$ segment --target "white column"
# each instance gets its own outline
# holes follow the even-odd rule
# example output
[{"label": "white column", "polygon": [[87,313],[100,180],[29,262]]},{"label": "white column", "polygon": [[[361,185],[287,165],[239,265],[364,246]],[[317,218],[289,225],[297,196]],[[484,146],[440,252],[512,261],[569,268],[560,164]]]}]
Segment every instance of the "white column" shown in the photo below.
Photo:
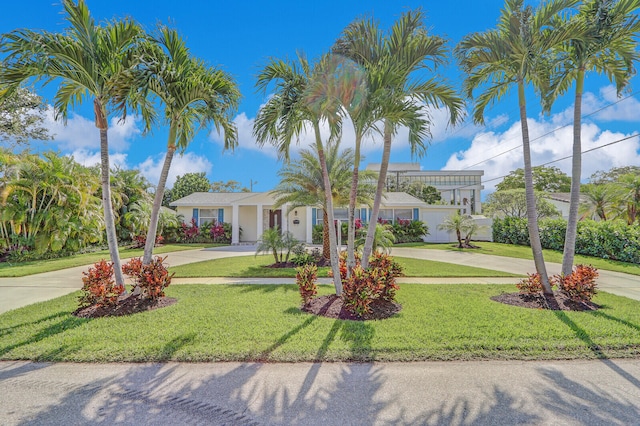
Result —
[{"label": "white column", "polygon": [[232,244],[235,245],[239,244],[239,234],[240,234],[239,230],[240,226],[239,221],[239,207],[236,203],[232,207]]},{"label": "white column", "polygon": [[312,218],[312,207],[306,207],[306,239],[305,239],[307,244],[312,244],[312,233],[313,229]]},{"label": "white column", "polygon": [[281,218],[282,224],[282,232],[284,233],[288,231],[289,230],[288,217],[288,212],[289,206],[290,205],[286,204],[282,206],[281,210],[282,220]]},{"label": "white column", "polygon": [[257,208],[257,238],[260,239],[264,231],[263,227],[264,223],[263,218],[263,205],[258,203]]}]

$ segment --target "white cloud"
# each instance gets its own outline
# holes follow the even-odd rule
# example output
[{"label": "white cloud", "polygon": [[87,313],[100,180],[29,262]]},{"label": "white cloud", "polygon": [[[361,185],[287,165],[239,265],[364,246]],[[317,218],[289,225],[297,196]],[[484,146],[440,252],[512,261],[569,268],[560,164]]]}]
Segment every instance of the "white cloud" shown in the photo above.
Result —
[{"label": "white cloud", "polygon": [[[183,155],[177,154],[173,157],[167,181],[167,188],[171,188],[175,182],[177,176],[181,176],[187,173],[197,173],[201,172],[210,173],[212,169],[212,164],[204,157],[190,152]],[[165,158],[165,154],[161,154],[154,157],[149,157],[144,161],[136,166],[140,171],[152,184],[156,185],[159,179]]]},{"label": "white cloud", "polygon": [[[515,121],[509,129],[501,133],[483,132],[476,135],[468,149],[453,154],[442,169],[452,170],[468,168],[484,170],[485,191],[492,192],[501,179],[493,180],[523,166],[520,123]],[[557,127],[558,117],[551,117],[550,121],[528,119],[531,142],[532,165],[540,165],[559,158],[570,157],[565,160],[550,164],[559,168],[567,174],[571,175],[572,133],[572,126],[561,128],[553,132]],[[582,176],[583,180],[598,170],[607,170],[613,167],[640,163],[640,138],[635,138],[584,154],[582,164]],[[627,134],[601,129],[597,124],[585,123],[582,127],[582,152],[624,138]],[[488,159],[480,164],[476,164]]]},{"label": "white cloud", "polygon": [[[90,151],[83,149],[79,149],[72,152],[69,156],[74,158],[75,161],[85,166],[89,167],[101,164],[100,152]],[[110,168],[118,167],[123,168],[127,168],[126,161],[127,157],[127,153],[115,153],[110,155]]]},{"label": "white cloud", "polygon": [[[71,151],[76,150],[92,150],[99,149],[100,143],[99,130],[95,127],[94,120],[71,112],[66,124],[61,120],[55,120],[53,108],[49,106],[45,114],[45,125],[54,137],[53,143],[59,144],[62,149]],[[118,118],[111,118],[108,133],[110,149],[119,152],[127,150],[130,144],[130,140],[141,133],[140,129],[137,127],[138,117],[131,115],[121,122]]]}]

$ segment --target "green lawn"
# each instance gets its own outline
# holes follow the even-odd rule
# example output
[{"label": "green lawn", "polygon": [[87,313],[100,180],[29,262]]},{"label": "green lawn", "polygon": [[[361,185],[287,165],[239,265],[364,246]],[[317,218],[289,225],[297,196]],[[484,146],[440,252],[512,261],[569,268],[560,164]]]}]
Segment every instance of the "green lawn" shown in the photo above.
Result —
[{"label": "green lawn", "polygon": [[[446,250],[463,251],[467,252],[525,259],[533,259],[531,248],[527,246],[516,245],[488,242],[473,242],[473,244],[480,247],[479,249],[459,249],[455,247],[455,244],[413,243],[400,244],[395,247],[403,247]],[[576,255],[574,264],[589,264],[598,269],[621,272],[636,275],[640,275],[640,265],[595,257],[580,255]],[[562,263],[563,254],[559,251],[545,249],[543,252],[545,261],[555,263]]]},{"label": "green lawn", "polygon": [[[171,272],[175,272],[175,276],[182,278],[205,277],[230,277],[293,278],[297,275],[294,268],[268,268],[267,266],[273,264],[274,258],[268,254],[258,256],[245,256],[211,260],[183,265],[169,268]],[[405,276],[412,277],[516,277],[516,275],[504,272],[434,261],[397,257],[397,261],[405,267]],[[329,267],[319,268],[318,276],[327,277]]]},{"label": "green lawn", "polygon": [[[168,295],[179,299],[173,306],[128,317],[92,319],[79,319],[69,314],[76,308],[78,293],[22,308],[0,315],[0,359],[9,360],[104,362],[221,361],[398,361],[496,359],[561,359],[638,357],[640,353],[640,302],[604,293],[598,294],[594,301],[603,307],[596,312],[557,312],[514,307],[491,301],[491,296],[516,290],[510,285],[402,285],[397,295],[404,309],[396,316],[382,321],[358,322],[335,320],[304,313],[299,310],[300,300],[296,287],[292,285],[210,285],[177,285],[168,288]],[[332,286],[321,286],[321,294],[331,294]]]},{"label": "green lawn", "polygon": [[[0,263],[0,278],[5,277],[19,277],[46,272],[87,265],[100,261],[102,259],[109,259],[109,254],[108,249],[96,252],[81,254],[68,257],[46,260],[31,261],[19,263],[10,263],[6,262]],[[212,247],[223,246],[220,244],[168,244],[154,248],[154,254],[160,254],[177,251],[200,249],[206,247]],[[143,249],[137,249],[119,248],[121,258],[138,257],[143,255]]]}]

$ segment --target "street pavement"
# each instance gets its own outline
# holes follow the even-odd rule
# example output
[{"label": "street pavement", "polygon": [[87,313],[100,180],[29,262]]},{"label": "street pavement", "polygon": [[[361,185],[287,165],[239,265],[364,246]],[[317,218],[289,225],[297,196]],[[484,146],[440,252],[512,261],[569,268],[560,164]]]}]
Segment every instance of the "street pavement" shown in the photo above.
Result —
[{"label": "street pavement", "polygon": [[[242,363],[88,364],[0,361],[0,425],[260,425],[264,424],[323,425],[513,425],[640,425],[640,359],[603,361],[479,361],[392,363]],[[86,266],[20,278],[0,279],[0,313],[28,304],[49,299],[78,290]],[[394,255],[442,261],[522,274],[535,270],[532,261],[459,252],[404,248],[393,249]],[[237,246],[170,253],[167,260],[170,265],[186,264],[203,260],[253,254],[254,246]],[[640,300],[640,281],[637,276],[600,271],[599,286],[601,290]],[[402,282],[429,283],[500,283],[517,282],[514,278],[417,279],[404,277]],[[239,283],[272,284],[293,281],[280,279],[176,279],[173,283]],[[559,272],[559,264],[548,264],[550,274]]]},{"label": "street pavement", "polygon": [[56,363],[0,362],[0,424],[9,425],[333,425],[640,425],[640,360],[581,361],[532,362],[518,361],[382,363],[298,363],[292,364],[250,363],[82,364]]}]

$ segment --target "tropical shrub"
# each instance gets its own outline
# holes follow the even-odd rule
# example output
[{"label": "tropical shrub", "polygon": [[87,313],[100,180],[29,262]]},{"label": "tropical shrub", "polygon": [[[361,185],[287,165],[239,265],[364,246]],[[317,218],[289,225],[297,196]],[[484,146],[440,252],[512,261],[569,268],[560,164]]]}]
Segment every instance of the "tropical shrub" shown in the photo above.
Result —
[{"label": "tropical shrub", "polygon": [[281,233],[277,227],[275,227],[264,231],[257,244],[256,251],[256,256],[261,252],[270,253],[274,256],[274,261],[276,264],[287,263],[293,249],[301,243],[295,238],[291,232]]},{"label": "tropical shrub", "polygon": [[89,272],[83,272],[82,282],[83,281],[82,295],[78,298],[81,307],[93,305],[102,306],[112,306],[116,304],[120,295],[125,291],[124,286],[115,284],[113,264],[102,259],[87,271]]},{"label": "tropical shrub", "polygon": [[292,251],[293,255],[291,259],[291,262],[298,266],[302,266],[310,264],[316,264],[320,259],[321,253],[318,249],[314,249],[311,253],[306,250],[306,244],[300,243],[294,247]]},{"label": "tropical shrub", "polygon": [[342,293],[343,304],[347,310],[361,317],[371,312],[370,304],[380,296],[380,284],[377,271],[365,270],[358,264],[353,269],[350,277],[343,281],[343,295]]},{"label": "tropical shrub", "polygon": [[195,218],[192,218],[190,226],[183,222],[181,225],[180,241],[188,243],[193,242],[194,243],[200,232],[196,222]]},{"label": "tropical shrub", "polygon": [[596,269],[590,265],[575,265],[571,274],[564,276],[558,276],[554,277],[559,289],[572,299],[579,301],[590,301],[596,293],[596,288],[597,286],[596,279],[599,275]]},{"label": "tropical shrub", "polygon": [[[141,248],[145,246],[146,242],[146,235],[135,235],[132,237],[133,247],[134,248]],[[161,235],[157,235],[155,241],[154,245],[157,246],[163,243],[165,238]]]},{"label": "tropical shrub", "polygon": [[395,243],[421,242],[423,241],[423,237],[429,234],[428,227],[424,222],[420,221],[407,220],[403,219],[399,219],[392,225],[391,229],[395,238]]},{"label": "tropical shrub", "polygon": [[[387,224],[383,225],[379,223],[376,223],[373,246],[374,249],[382,249],[388,253],[396,240],[393,230],[392,225]],[[367,229],[363,228],[358,233],[358,238],[355,243],[358,250],[362,250],[365,244]]]},{"label": "tropical shrub", "polygon": [[321,224],[317,224],[319,225],[314,225],[312,228],[312,243],[315,244],[322,244],[323,240],[323,225]]},{"label": "tropical shrub", "polygon": [[140,293],[142,298],[148,298],[154,300],[165,296],[164,289],[169,286],[172,278],[174,274],[169,274],[169,272],[164,264],[166,257],[163,258],[158,256],[147,265],[143,265],[140,258],[134,258],[122,266],[123,273],[131,276],[134,280],[135,286],[140,288]]},{"label": "tropical shrub", "polygon": [[384,300],[391,301],[395,301],[396,292],[399,288],[396,282],[396,278],[404,275],[402,266],[386,253],[374,252],[370,258],[368,270],[376,272],[375,276],[378,281],[378,289],[380,297]]},{"label": "tropical shrub", "polygon": [[297,273],[296,276],[296,283],[298,286],[300,294],[305,305],[309,303],[312,298],[317,295],[317,287],[316,283],[317,279],[317,266],[314,264],[308,264],[296,268]]},{"label": "tropical shrub", "polygon": [[541,283],[540,275],[537,273],[533,273],[531,274],[526,274],[529,276],[521,281],[515,285],[521,293],[526,294],[531,294],[531,295],[540,293],[543,291],[543,287]]}]

